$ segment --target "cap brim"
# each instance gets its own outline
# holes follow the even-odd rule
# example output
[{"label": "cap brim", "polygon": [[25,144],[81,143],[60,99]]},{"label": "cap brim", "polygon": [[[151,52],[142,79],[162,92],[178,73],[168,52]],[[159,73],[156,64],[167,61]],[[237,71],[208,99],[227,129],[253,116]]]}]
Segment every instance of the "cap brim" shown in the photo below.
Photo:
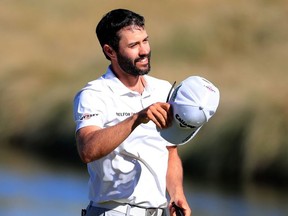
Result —
[{"label": "cap brim", "polygon": [[200,126],[196,128],[190,129],[182,129],[177,126],[177,124],[173,123],[170,127],[163,129],[159,129],[159,132],[161,136],[162,137],[167,141],[170,143],[178,145],[182,145],[187,143],[191,140],[193,139],[193,138],[198,132],[201,128],[203,126]]}]

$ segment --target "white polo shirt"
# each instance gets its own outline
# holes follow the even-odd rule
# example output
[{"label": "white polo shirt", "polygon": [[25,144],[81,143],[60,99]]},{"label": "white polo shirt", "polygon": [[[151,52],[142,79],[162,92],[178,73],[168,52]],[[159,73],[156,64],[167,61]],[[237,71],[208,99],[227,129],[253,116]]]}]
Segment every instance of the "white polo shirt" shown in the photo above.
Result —
[{"label": "white polo shirt", "polygon": [[[108,201],[114,201],[124,203],[128,203],[145,207],[167,207],[166,192],[166,177],[168,154],[166,146],[171,144],[164,140],[159,134],[154,123],[151,121],[146,124],[142,124],[137,127],[123,143],[107,156],[92,162],[87,165],[90,176],[89,185],[89,199],[97,203],[102,203]],[[146,85],[142,95],[127,88],[113,73],[109,67],[106,73],[98,79],[88,83],[75,97],[74,102],[74,117],[76,124],[76,131],[83,127],[93,125],[104,128],[117,124],[137,112],[156,102],[165,102],[171,85],[168,81],[161,80],[145,75]]]}]

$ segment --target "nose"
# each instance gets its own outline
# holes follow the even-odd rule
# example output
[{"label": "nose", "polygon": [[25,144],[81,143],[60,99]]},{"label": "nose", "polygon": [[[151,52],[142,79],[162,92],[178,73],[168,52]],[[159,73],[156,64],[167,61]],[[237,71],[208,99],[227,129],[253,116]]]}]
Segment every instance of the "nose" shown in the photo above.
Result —
[{"label": "nose", "polygon": [[139,54],[140,56],[144,56],[149,54],[150,52],[150,46],[148,42],[146,43],[142,43],[140,47]]}]

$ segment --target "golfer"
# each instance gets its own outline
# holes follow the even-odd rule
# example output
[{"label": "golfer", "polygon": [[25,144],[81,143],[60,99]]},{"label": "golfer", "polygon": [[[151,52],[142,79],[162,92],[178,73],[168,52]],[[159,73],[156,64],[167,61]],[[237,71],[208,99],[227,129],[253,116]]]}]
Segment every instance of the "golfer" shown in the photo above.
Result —
[{"label": "golfer", "polygon": [[125,9],[117,9],[109,12],[101,19],[96,28],[96,33],[104,54],[109,62],[107,70],[102,76],[90,82],[76,94],[74,101],[74,117],[76,124],[76,134],[77,146],[80,157],[87,167],[90,176],[89,183],[89,198],[90,202],[83,213],[87,216],[150,216],[176,215],[175,208],[171,205],[174,203],[181,208],[185,216],[191,216],[191,211],[183,190],[183,173],[181,161],[178,154],[177,145],[169,142],[160,135],[159,131],[168,128],[172,123],[171,105],[165,101],[172,85],[167,81],[161,80],[148,75],[151,68],[150,62],[151,52],[148,35],[145,29],[144,17],[136,13]]}]

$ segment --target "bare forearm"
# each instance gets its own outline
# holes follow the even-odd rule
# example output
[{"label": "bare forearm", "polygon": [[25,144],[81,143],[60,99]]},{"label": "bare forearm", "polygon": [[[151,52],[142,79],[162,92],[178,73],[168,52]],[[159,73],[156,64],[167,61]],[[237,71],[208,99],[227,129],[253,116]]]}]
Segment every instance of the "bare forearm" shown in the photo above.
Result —
[{"label": "bare forearm", "polygon": [[76,135],[78,151],[81,158],[83,162],[88,163],[95,160],[107,155],[120,145],[131,133],[139,124],[146,123],[153,121],[157,127],[162,128],[167,127],[170,121],[168,111],[171,105],[167,103],[160,103],[160,102],[151,105],[121,122],[113,126],[109,127],[103,129],[95,126],[90,126],[82,128],[78,131]]},{"label": "bare forearm", "polygon": [[172,154],[170,154],[170,155],[168,163],[168,167],[166,179],[167,181],[167,190],[171,198],[172,197],[183,196],[184,192],[183,191],[183,172],[182,163],[177,153],[176,152]]},{"label": "bare forearm", "polygon": [[133,115],[122,122],[114,126],[102,129],[93,129],[89,127],[79,131],[77,135],[77,142],[79,154],[83,162],[87,163],[98,159],[108,154],[120,145],[131,133],[139,124],[137,121],[137,116]]},{"label": "bare forearm", "polygon": [[170,214],[171,215],[175,215],[175,209],[172,204],[173,203],[183,210],[181,211],[183,212],[185,216],[190,216],[191,214],[191,210],[185,196],[183,186],[183,169],[181,160],[178,154],[177,148],[175,147],[169,147],[168,150],[169,150],[169,154],[168,167],[166,179],[167,181],[167,190],[171,199],[170,200],[169,208]]}]

